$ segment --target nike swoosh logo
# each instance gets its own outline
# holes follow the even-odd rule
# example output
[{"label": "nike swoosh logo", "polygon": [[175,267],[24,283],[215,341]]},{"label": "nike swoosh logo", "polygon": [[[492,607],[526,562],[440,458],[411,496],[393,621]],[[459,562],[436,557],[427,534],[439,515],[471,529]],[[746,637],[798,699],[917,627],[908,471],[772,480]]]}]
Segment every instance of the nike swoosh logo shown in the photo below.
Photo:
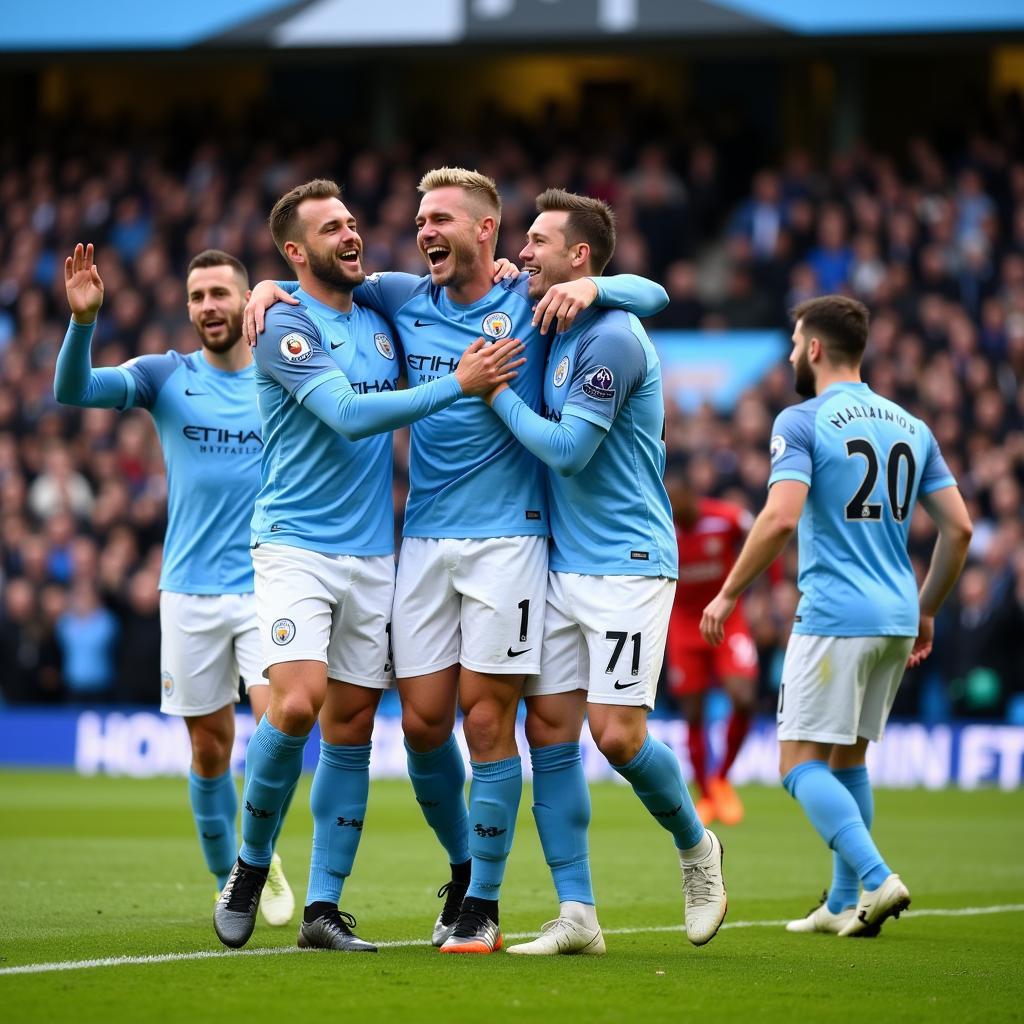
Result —
[{"label": "nike swoosh logo", "polygon": [[205,395],[208,393],[202,392],[196,392],[189,390],[187,387],[185,390],[185,395],[191,397]]},{"label": "nike swoosh logo", "polygon": [[213,835],[203,832],[202,835],[204,839],[211,840],[215,840],[223,837],[223,833]]},{"label": "nike swoosh logo", "polygon": [[514,658],[526,653],[532,650],[532,648],[523,649],[514,652],[510,645],[507,651],[507,656],[510,658]]},{"label": "nike swoosh logo", "polygon": [[344,345],[345,341],[344,340],[336,343],[331,341],[330,346],[333,351],[334,350]]},{"label": "nike swoosh logo", "polygon": [[615,689],[620,690],[632,687],[639,684],[642,680],[637,680],[633,682],[626,684],[622,684],[617,681],[613,684]]},{"label": "nike swoosh logo", "polygon": [[426,322],[416,319],[414,322],[414,326],[417,327],[431,326],[436,325],[436,322]]}]

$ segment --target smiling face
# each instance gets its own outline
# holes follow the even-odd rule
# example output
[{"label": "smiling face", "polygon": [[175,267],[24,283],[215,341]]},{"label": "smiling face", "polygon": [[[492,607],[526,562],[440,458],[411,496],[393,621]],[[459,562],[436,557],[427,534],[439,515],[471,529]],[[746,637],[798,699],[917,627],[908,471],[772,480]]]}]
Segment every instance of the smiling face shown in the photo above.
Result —
[{"label": "smiling face", "polygon": [[306,199],[300,203],[296,211],[302,230],[302,242],[288,242],[285,247],[294,246],[297,253],[301,252],[312,275],[323,284],[341,291],[350,291],[363,282],[366,276],[361,263],[362,241],[356,229],[356,220],[338,197]]},{"label": "smiling face", "polygon": [[519,254],[523,268],[529,275],[528,294],[531,299],[540,299],[554,285],[572,280],[578,269],[586,261],[581,259],[581,243],[570,246],[566,243],[565,233],[566,223],[570,214],[565,211],[546,211],[539,214],[527,234],[527,243]]},{"label": "smiling face", "polygon": [[242,339],[242,316],[248,293],[233,267],[226,265],[195,268],[187,277],[188,312],[189,317],[198,334],[203,346],[210,351],[219,354],[227,351]]},{"label": "smiling face", "polygon": [[493,238],[497,223],[493,215],[482,213],[463,189],[455,185],[430,190],[422,198],[416,219],[418,246],[429,267],[432,282],[435,286],[458,288],[470,281],[478,270],[482,262],[490,263],[491,257],[487,248],[481,244]]}]

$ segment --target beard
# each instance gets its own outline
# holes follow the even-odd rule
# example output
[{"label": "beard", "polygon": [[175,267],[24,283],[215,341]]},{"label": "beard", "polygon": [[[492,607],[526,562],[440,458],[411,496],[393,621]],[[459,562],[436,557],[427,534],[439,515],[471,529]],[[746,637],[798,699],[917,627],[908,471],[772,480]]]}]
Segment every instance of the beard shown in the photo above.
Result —
[{"label": "beard", "polygon": [[794,388],[798,395],[804,398],[812,398],[816,396],[816,383],[811,366],[805,354],[801,354],[797,359],[794,365]]},{"label": "beard", "polygon": [[337,290],[350,292],[365,280],[365,273],[360,269],[358,263],[354,264],[352,271],[341,265],[333,255],[324,257],[310,249],[307,252],[307,259],[311,273],[322,283]]},{"label": "beard", "polygon": [[434,279],[434,283],[443,287],[459,287],[472,279],[476,269],[476,248],[460,239],[449,240],[450,250],[450,267],[443,277]]},{"label": "beard", "polygon": [[222,354],[228,351],[238,343],[242,335],[242,325],[243,309],[225,315],[225,328],[222,340],[212,340],[202,325],[196,324],[196,329],[203,347],[216,354]]}]

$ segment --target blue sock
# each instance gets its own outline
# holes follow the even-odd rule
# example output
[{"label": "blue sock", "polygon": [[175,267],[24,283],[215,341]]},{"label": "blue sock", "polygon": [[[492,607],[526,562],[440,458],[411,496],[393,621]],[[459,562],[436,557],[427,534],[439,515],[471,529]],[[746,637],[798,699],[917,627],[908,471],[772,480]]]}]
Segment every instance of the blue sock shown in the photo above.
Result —
[{"label": "blue sock", "polygon": [[868,890],[880,886],[890,872],[870,836],[854,796],[831,772],[824,761],[808,761],[794,767],[783,779],[783,786],[801,805],[811,823],[829,846],[844,859]]},{"label": "blue sock", "polygon": [[551,871],[559,902],[573,901],[594,906],[588,851],[588,828],[591,816],[591,801],[577,742],[530,749],[533,772],[533,812],[546,861]]},{"label": "blue sock", "polygon": [[215,778],[205,778],[197,775],[194,770],[190,772],[189,785],[190,802],[207,868],[216,876],[219,888],[223,888],[234,864],[237,848],[236,819],[238,807],[238,799],[234,780],[230,770]]},{"label": "blue sock", "polygon": [[671,749],[648,734],[640,750],[631,761],[624,765],[611,766],[631,784],[637,796],[659,824],[673,835],[676,847],[681,850],[691,849],[701,842],[706,831],[697,814],[688,790],[683,781],[679,763]]},{"label": "blue sock", "polygon": [[484,764],[471,761],[472,777],[469,804],[469,818],[471,825],[469,848],[472,860],[472,876],[466,896],[489,900],[498,900],[506,863],[512,844],[517,813],[522,791],[522,774],[520,758],[515,757]]},{"label": "blue sock", "polygon": [[277,730],[264,715],[253,734],[247,747],[246,760],[246,782],[243,797],[242,832],[243,839],[239,857],[248,864],[259,867],[269,867],[272,858],[274,838],[277,832],[288,795],[292,792],[301,773],[303,752],[308,736],[294,737]]},{"label": "blue sock", "polygon": [[[838,913],[846,907],[856,906],[859,894],[859,879],[856,873],[846,862],[838,852],[833,852],[833,878],[827,901],[828,909],[833,913]],[[832,773],[854,797],[865,825],[869,832],[872,826],[874,806],[872,790],[866,766],[861,765],[853,768],[843,769],[833,769]]]},{"label": "blue sock", "polygon": [[371,744],[359,745],[333,745],[321,740],[319,759],[312,782],[310,801],[314,824],[312,854],[306,900],[307,906],[315,902],[339,903],[344,880],[350,875],[362,832],[368,797]]},{"label": "blue sock", "polygon": [[285,798],[272,839],[272,847],[276,851],[278,840],[289,810],[298,784],[298,778],[292,786]]},{"label": "blue sock", "polygon": [[453,734],[443,745],[432,751],[416,752],[406,743],[408,771],[416,799],[427,822],[446,851],[450,864],[462,864],[470,859],[468,813],[465,800],[465,763]]}]

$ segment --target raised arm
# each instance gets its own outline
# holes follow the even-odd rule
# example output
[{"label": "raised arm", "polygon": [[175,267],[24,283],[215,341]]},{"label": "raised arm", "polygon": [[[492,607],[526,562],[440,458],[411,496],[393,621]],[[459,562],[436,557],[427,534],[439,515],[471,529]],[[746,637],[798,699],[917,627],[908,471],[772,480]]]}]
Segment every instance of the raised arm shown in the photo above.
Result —
[{"label": "raised arm", "polygon": [[72,317],[57,359],[53,393],[61,404],[109,408],[125,406],[128,387],[123,374],[116,368],[93,369],[91,362],[91,347],[98,311],[104,298],[104,286],[94,261],[94,248],[91,243],[85,246],[80,243],[75,247],[74,254],[65,260],[65,284]]}]

